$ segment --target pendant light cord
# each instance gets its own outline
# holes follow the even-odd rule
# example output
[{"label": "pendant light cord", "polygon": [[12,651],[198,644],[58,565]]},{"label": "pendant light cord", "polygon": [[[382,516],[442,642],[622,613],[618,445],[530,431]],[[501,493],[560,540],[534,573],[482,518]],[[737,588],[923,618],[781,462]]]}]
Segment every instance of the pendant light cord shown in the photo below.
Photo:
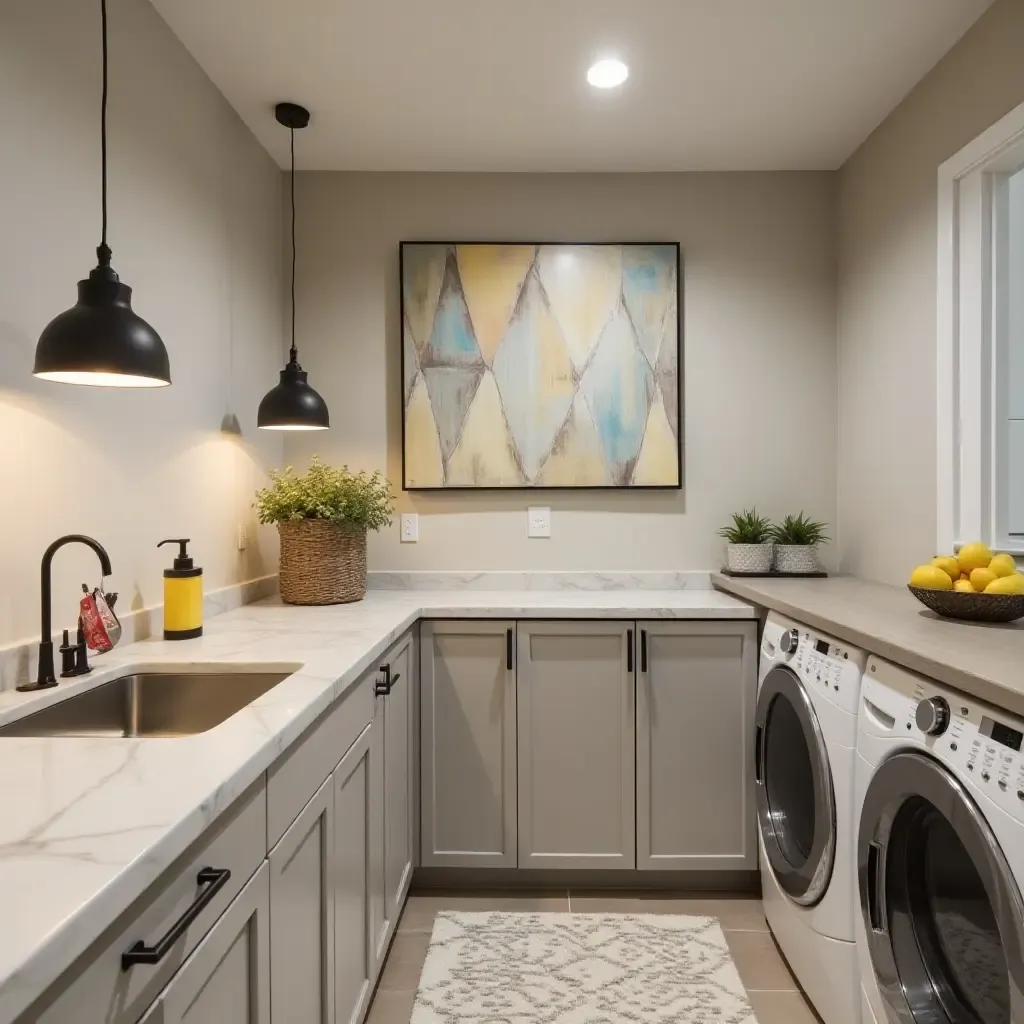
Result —
[{"label": "pendant light cord", "polygon": [[295,130],[293,126],[290,130],[290,144],[291,164],[290,187],[291,225],[291,337],[290,362],[297,363],[297,350],[295,338],[296,308],[296,215],[295,192]]},{"label": "pendant light cord", "polygon": [[112,253],[107,243],[108,212],[107,207],[107,117],[108,95],[108,47],[107,0],[100,0],[102,35],[102,86],[101,109],[101,182],[102,226],[101,243],[97,250],[97,255],[100,266],[109,267]]}]

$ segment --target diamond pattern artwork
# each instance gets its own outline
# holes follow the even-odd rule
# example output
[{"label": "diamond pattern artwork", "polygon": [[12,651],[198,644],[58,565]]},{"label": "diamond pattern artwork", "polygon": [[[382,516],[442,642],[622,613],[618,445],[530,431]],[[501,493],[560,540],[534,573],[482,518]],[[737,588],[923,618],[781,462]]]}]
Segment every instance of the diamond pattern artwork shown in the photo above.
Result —
[{"label": "diamond pattern artwork", "polygon": [[681,344],[679,297],[679,247],[674,244],[631,245],[440,243],[401,243],[401,264],[404,488],[408,489],[513,488],[676,488],[681,486],[682,422],[680,404]]}]

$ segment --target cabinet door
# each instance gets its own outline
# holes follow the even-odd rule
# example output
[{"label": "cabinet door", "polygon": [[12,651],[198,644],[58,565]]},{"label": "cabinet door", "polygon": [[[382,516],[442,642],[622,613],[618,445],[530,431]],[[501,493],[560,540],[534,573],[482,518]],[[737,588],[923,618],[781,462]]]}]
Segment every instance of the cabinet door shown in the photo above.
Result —
[{"label": "cabinet door", "polygon": [[752,622],[641,622],[637,717],[637,868],[654,870],[757,869],[752,753],[753,720],[756,694],[756,625]]},{"label": "cabinet door", "polygon": [[390,922],[396,922],[400,915],[412,876],[412,835],[413,773],[412,696],[416,682],[413,672],[413,638],[409,635],[388,653],[386,660],[393,686],[384,701],[385,739],[384,744],[385,798],[385,894],[387,915]]},{"label": "cabinet door", "polygon": [[272,1018],[292,1024],[334,1024],[334,886],[332,877],[334,849],[334,779],[330,775],[269,854],[271,922],[270,944]]},{"label": "cabinet door", "polygon": [[423,622],[421,628],[421,863],[425,866],[478,867],[517,867],[516,748],[515,623],[506,621],[476,621],[472,622]]},{"label": "cabinet door", "polygon": [[635,719],[632,623],[597,622],[518,623],[519,867],[530,868],[633,868],[635,863],[634,766]]},{"label": "cabinet door", "polygon": [[270,1024],[269,867],[264,863],[184,964],[142,1020],[147,1024]]},{"label": "cabinet door", "polygon": [[364,730],[337,767],[333,775],[334,829],[333,861],[335,957],[335,1019],[338,1024],[354,1024],[362,1018],[371,994],[376,970],[376,956],[372,939],[371,904],[371,742],[375,725],[371,723]]}]

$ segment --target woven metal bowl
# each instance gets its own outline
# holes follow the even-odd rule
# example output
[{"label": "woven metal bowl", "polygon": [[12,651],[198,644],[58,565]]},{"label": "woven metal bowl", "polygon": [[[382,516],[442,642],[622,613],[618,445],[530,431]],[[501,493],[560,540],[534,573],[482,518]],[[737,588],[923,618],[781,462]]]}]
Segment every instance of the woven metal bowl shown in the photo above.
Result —
[{"label": "woven metal bowl", "polygon": [[907,586],[911,593],[928,608],[944,617],[969,621],[994,622],[1005,623],[1024,617],[1024,595],[1004,595],[977,593],[973,594],[953,591],[929,589]]}]

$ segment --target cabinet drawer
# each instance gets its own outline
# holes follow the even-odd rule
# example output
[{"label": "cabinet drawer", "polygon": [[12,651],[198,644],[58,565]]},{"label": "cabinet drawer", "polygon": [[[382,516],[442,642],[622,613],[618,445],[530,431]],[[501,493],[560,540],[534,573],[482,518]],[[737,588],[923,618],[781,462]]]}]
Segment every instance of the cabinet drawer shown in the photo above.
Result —
[{"label": "cabinet drawer", "polygon": [[377,673],[376,666],[362,677],[343,698],[315,723],[269,771],[267,778],[267,848],[273,848],[371,720],[374,709],[373,681]]},{"label": "cabinet drawer", "polygon": [[[97,942],[57,984],[55,992],[45,997],[45,1007],[30,1011],[25,1019],[47,1024],[79,1024],[86,1021],[102,1021],[106,1024],[126,1024],[137,1021],[264,861],[266,854],[266,793],[262,778],[195,846],[184,854]],[[122,955],[140,941],[153,947],[215,882],[200,883],[196,878],[203,869],[229,870],[230,876],[156,965],[140,964],[122,969]]]}]

